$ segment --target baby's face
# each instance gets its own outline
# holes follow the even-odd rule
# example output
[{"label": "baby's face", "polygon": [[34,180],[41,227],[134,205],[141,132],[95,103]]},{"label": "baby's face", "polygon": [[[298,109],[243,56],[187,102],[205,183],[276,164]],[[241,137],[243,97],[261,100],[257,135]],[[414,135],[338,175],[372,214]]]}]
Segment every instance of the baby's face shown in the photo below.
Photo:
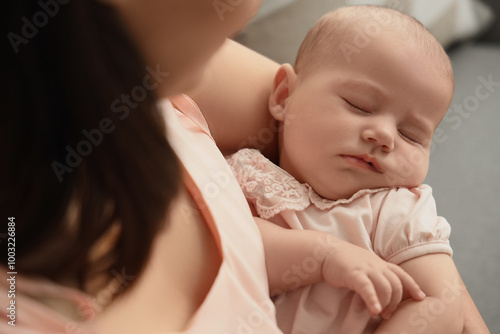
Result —
[{"label": "baby's face", "polygon": [[296,84],[290,79],[289,95],[282,114],[283,128],[280,146],[280,165],[300,181],[310,184],[322,197],[333,199],[348,198],[361,189],[398,186],[413,187],[422,184],[428,169],[431,141],[434,132],[449,106],[453,93],[452,81],[433,66],[429,66],[433,60],[429,57],[417,57],[414,52],[398,47],[393,40],[388,39],[375,42],[353,55],[350,63],[339,57],[334,64],[326,64],[324,68],[303,77],[296,77]]}]

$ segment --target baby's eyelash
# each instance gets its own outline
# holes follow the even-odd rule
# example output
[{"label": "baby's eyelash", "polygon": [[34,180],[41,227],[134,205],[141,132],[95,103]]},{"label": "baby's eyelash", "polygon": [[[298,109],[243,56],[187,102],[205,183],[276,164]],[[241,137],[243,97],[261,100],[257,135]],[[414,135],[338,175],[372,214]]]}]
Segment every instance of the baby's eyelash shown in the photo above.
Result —
[{"label": "baby's eyelash", "polygon": [[397,132],[399,132],[401,136],[414,143],[419,144],[420,144],[419,141],[418,141],[411,137],[407,135],[400,131]]},{"label": "baby's eyelash", "polygon": [[[350,108],[359,113],[366,114],[371,114],[371,112],[357,106],[349,101],[345,99],[344,100],[348,106]],[[414,138],[414,136],[409,135],[399,130],[398,131],[399,135],[404,139],[412,143],[416,144],[421,145],[421,142],[418,140]]]},{"label": "baby's eyelash", "polygon": [[346,100],[344,100],[348,105],[348,106],[357,111],[364,113],[369,113],[369,112],[357,106]]}]

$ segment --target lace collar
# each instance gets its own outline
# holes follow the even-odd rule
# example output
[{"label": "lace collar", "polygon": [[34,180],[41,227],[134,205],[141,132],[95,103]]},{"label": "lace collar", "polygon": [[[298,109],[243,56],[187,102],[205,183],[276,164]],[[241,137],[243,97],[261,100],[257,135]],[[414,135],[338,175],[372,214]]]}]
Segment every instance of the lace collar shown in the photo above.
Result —
[{"label": "lace collar", "polygon": [[317,194],[309,184],[300,182],[287,172],[273,163],[261,154],[258,150],[250,149],[243,149],[228,158],[228,162],[232,169],[247,199],[251,200],[255,207],[260,217],[267,219],[285,210],[291,210],[300,211],[312,205],[321,210],[328,210],[339,204],[348,204],[365,195],[374,193],[389,189],[390,188],[364,189],[360,190],[347,199],[332,200],[324,198]]}]

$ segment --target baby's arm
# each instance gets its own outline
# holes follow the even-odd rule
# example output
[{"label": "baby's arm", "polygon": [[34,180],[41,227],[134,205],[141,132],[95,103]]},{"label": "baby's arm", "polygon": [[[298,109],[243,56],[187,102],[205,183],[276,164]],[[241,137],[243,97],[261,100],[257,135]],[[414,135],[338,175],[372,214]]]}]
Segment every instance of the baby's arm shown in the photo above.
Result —
[{"label": "baby's arm", "polygon": [[452,258],[448,254],[437,254],[425,255],[402,263],[401,267],[414,278],[426,294],[423,301],[415,301],[411,299],[407,299],[400,304],[390,319],[384,321],[375,332],[375,334],[423,333],[430,334],[434,333],[443,334],[462,333],[464,327],[463,304],[463,286]]},{"label": "baby's arm", "polygon": [[259,218],[254,218],[260,230],[263,241],[271,295],[276,295],[299,287],[316,283],[323,280],[335,287],[351,289],[359,294],[372,315],[379,315],[382,311],[383,316],[391,314],[399,304],[403,295],[403,291],[407,291],[415,300],[422,300],[425,296],[413,279],[399,267],[383,260],[373,253],[357,246],[337,238],[327,233],[318,231],[285,229]]}]

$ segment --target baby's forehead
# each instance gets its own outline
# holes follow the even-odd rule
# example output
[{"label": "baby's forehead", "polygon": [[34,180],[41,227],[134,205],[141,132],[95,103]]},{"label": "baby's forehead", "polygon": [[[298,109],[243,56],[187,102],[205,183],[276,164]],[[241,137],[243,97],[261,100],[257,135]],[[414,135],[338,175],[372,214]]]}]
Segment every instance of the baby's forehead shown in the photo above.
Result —
[{"label": "baby's forehead", "polygon": [[321,17],[305,38],[297,56],[295,69],[305,71],[326,61],[342,64],[351,62],[355,56],[365,53],[369,53],[371,45],[382,43],[392,39],[395,51],[407,48],[425,58],[429,65],[448,77],[453,84],[453,73],[448,56],[434,36],[418,21],[412,17],[392,9],[375,6],[352,6],[338,9]]}]

